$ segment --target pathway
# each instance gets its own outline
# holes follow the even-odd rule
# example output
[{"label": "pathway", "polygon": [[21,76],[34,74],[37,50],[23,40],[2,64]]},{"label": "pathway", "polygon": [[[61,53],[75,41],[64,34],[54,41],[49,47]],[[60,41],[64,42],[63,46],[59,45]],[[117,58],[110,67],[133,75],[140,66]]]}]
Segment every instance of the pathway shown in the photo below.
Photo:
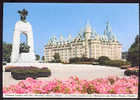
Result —
[{"label": "pathway", "polygon": [[[50,68],[48,69],[51,69],[52,75],[50,77],[46,77],[38,78],[36,79],[43,80],[51,80],[55,78],[58,79],[63,80],[67,79],[71,76],[75,76],[75,75],[79,77],[81,79],[91,80],[93,79],[106,77],[110,75],[112,76],[113,75],[121,77],[125,76],[124,75],[124,71],[126,71],[119,68],[106,66],[95,65],[91,65],[77,64],[46,64],[42,66],[46,66]],[[7,86],[11,84],[15,84],[19,82],[19,80],[16,80],[12,78],[10,72],[3,72],[3,85]]]}]

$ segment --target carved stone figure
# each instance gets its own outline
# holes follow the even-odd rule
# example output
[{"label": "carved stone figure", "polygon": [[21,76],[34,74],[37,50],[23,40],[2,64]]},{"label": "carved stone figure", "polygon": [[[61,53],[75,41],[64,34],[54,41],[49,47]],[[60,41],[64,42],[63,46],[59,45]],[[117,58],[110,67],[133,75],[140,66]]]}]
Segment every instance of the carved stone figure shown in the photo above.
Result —
[{"label": "carved stone figure", "polygon": [[25,9],[21,10],[23,11],[18,10],[18,14],[19,13],[21,17],[20,18],[21,21],[26,22],[26,16],[28,15],[28,11]]}]

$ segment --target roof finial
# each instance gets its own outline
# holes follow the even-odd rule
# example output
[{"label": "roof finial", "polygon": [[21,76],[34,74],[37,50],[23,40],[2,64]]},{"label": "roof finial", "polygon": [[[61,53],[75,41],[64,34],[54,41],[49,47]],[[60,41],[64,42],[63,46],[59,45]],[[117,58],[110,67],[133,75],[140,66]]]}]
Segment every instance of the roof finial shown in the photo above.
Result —
[{"label": "roof finial", "polygon": [[90,20],[88,19],[87,18],[86,25],[87,27],[92,26],[90,24]]},{"label": "roof finial", "polygon": [[90,22],[91,21],[87,20],[86,25],[84,32],[90,32],[88,33],[92,32],[92,28],[91,27]]},{"label": "roof finial", "polygon": [[107,34],[111,33],[110,34],[112,33],[112,29],[108,20],[106,24],[108,24],[106,26],[106,30]]},{"label": "roof finial", "polygon": [[109,21],[107,21],[106,24],[109,25]]}]

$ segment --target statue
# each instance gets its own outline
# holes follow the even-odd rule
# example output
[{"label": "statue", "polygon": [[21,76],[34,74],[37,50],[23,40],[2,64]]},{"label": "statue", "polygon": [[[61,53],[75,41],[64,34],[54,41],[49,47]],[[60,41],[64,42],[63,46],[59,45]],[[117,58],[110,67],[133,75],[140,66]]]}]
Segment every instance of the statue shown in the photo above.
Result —
[{"label": "statue", "polygon": [[18,14],[19,13],[21,17],[20,20],[24,22],[26,22],[26,16],[28,15],[28,11],[25,9],[21,10],[23,11],[18,10]]},{"label": "statue", "polygon": [[27,53],[28,53],[30,48],[27,44],[23,43],[20,44],[20,49],[19,53],[24,53],[22,52]]}]

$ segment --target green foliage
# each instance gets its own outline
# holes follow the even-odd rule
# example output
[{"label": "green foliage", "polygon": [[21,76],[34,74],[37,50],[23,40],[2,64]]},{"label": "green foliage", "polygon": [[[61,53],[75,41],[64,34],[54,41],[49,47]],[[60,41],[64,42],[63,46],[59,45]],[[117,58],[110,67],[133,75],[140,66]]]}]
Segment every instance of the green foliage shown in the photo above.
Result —
[{"label": "green foliage", "polygon": [[110,59],[109,58],[105,56],[102,56],[98,58],[98,61],[100,65],[105,65],[106,63],[110,61]]},{"label": "green foliage", "polygon": [[77,63],[81,61],[79,57],[74,57],[76,58],[70,58],[69,61],[71,63]]},{"label": "green foliage", "polygon": [[45,60],[43,55],[41,59],[42,60],[44,61]]},{"label": "green foliage", "polygon": [[[3,42],[3,62],[5,62],[5,61],[9,63],[10,61],[11,54],[12,50],[12,44],[10,43]],[[20,50],[19,51],[20,53],[25,52],[25,53],[29,52],[29,48],[30,48],[27,44],[23,43],[21,43],[20,46]],[[39,60],[40,58],[40,56],[39,55],[35,56],[38,57],[35,59]],[[43,57],[43,59],[44,59],[44,58]]]},{"label": "green foliage", "polygon": [[56,60],[60,59],[59,53],[55,53],[53,57],[54,57],[55,61]]},{"label": "green foliage", "polygon": [[47,77],[51,75],[51,71],[47,68],[43,68],[39,69],[41,68],[29,67],[19,67],[21,68],[16,67],[15,69],[11,70],[11,74],[14,79],[18,80],[22,80],[28,78],[26,77],[31,77],[35,79],[39,77]]},{"label": "green foliage", "polygon": [[[7,62],[10,62],[10,58],[12,50],[12,44],[10,43],[3,42],[3,60]],[[21,43],[20,46],[20,50],[19,51],[20,53],[25,52],[29,52],[29,49],[30,47],[24,43]]]},{"label": "green foliage", "polygon": [[129,76],[134,75],[138,76],[139,72],[140,71],[132,70],[126,70],[124,73],[124,75]]},{"label": "green foliage", "polygon": [[135,41],[131,46],[128,51],[128,58],[127,59],[130,63],[131,61],[132,66],[136,66],[139,65],[139,55],[140,51],[139,46],[139,41],[140,37],[138,34],[135,39]]},{"label": "green foliage", "polygon": [[106,65],[113,66],[120,67],[124,65],[127,65],[128,63],[128,62],[120,60],[108,60],[110,61],[106,61],[105,64]]},{"label": "green foliage", "polygon": [[61,62],[59,53],[55,53],[53,57],[54,57],[54,60],[51,62],[60,63]]},{"label": "green foliage", "polygon": [[119,67],[123,66],[124,65],[129,65],[129,62],[120,60],[111,60],[107,57],[106,56],[102,56],[100,57],[99,57],[97,61],[98,61],[100,65],[114,66]]},{"label": "green foliage", "polygon": [[29,48],[30,48],[27,44],[23,43],[22,44],[21,42],[20,47],[19,53],[24,53],[22,52],[27,53],[29,52]]},{"label": "green foliage", "polygon": [[36,56],[36,60],[40,60],[40,56],[38,54],[34,55]]},{"label": "green foliage", "polygon": [[128,52],[122,52],[122,59],[127,59],[128,55]]},{"label": "green foliage", "polygon": [[4,42],[3,43],[3,61],[10,62],[10,58],[12,50],[12,44]]},{"label": "green foliage", "polygon": [[82,64],[92,64],[93,61],[94,63],[95,59],[93,58],[88,58],[84,56],[80,57],[76,57],[72,58],[69,59],[69,63],[73,63]]}]

